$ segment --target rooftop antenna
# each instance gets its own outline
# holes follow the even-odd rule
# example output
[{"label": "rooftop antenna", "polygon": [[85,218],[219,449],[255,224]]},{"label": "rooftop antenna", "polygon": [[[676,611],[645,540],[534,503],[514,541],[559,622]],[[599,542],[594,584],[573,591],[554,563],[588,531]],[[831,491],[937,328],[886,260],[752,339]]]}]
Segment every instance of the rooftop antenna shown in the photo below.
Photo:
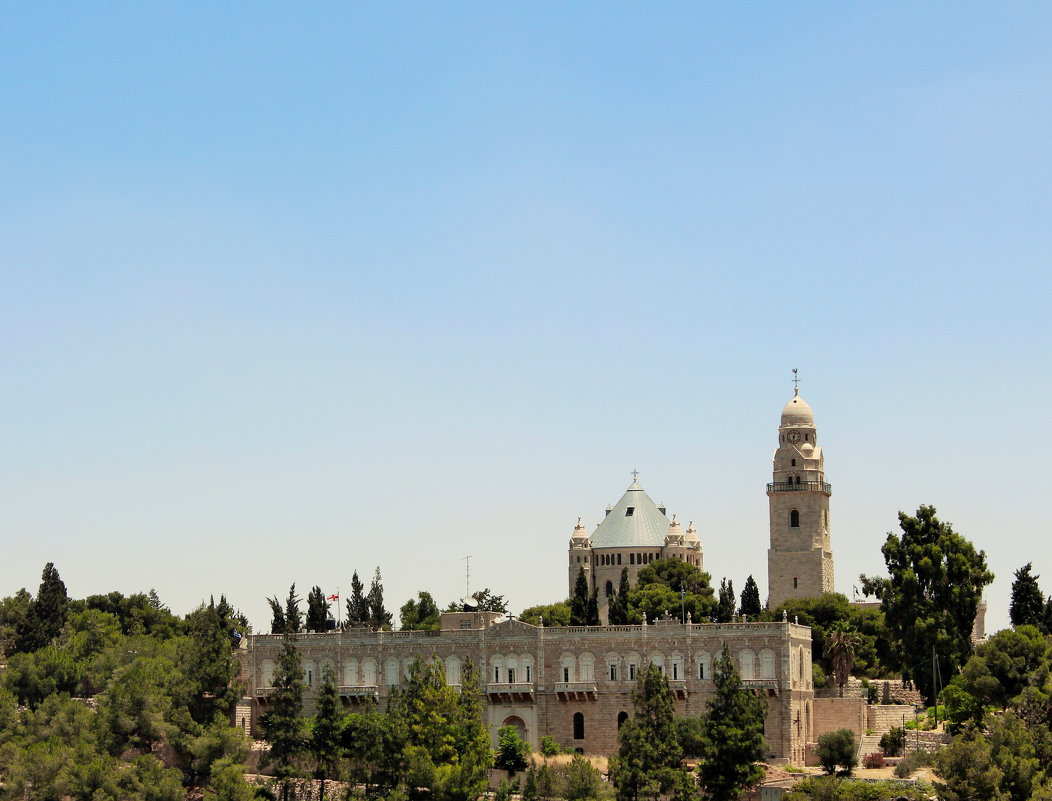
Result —
[{"label": "rooftop antenna", "polygon": [[795,366],[792,371],[794,377],[791,382],[794,383],[794,397],[798,396],[798,385],[800,380],[798,377],[798,370]]},{"label": "rooftop antenna", "polygon": [[466,565],[466,583],[465,598],[470,598],[470,560],[471,556],[469,555],[464,557]]}]

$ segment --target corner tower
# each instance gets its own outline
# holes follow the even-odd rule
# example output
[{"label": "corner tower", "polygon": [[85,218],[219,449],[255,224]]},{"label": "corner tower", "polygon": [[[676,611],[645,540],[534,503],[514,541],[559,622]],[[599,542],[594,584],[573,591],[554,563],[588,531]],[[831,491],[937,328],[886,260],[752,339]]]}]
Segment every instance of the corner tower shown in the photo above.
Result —
[{"label": "corner tower", "polygon": [[773,459],[773,481],[767,485],[770,515],[770,547],[768,553],[768,602],[771,610],[787,599],[814,596],[834,591],[834,580],[829,519],[830,484],[825,481],[823,452],[817,443],[817,434],[812,411],[808,404],[796,392],[783,409],[778,432],[778,446]]}]

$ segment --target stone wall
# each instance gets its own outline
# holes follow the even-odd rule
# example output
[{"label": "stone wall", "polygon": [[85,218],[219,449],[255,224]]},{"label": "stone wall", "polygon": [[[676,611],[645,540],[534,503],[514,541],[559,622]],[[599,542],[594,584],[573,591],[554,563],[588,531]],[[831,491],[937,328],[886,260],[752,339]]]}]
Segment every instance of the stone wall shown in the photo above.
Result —
[{"label": "stone wall", "polygon": [[[382,707],[415,658],[436,659],[444,664],[448,683],[457,685],[469,661],[480,674],[486,704],[486,719],[493,735],[501,725],[516,725],[535,750],[544,735],[552,736],[560,745],[590,754],[616,753],[619,722],[632,714],[631,693],[648,662],[659,666],[671,682],[678,715],[701,715],[714,692],[713,663],[726,643],[746,687],[766,697],[769,708],[764,731],[774,756],[801,762],[805,744],[813,739],[810,629],[788,622],[697,624],[663,621],[651,625],[543,628],[509,619],[486,627],[425,632],[378,632],[359,630],[297,636],[308,684],[304,693],[304,712],[311,713],[325,667],[333,668],[346,706],[352,707],[367,698],[376,698]],[[242,653],[242,677],[249,688],[253,730],[265,705],[282,646],[282,636],[254,635]]]},{"label": "stone wall", "polygon": [[814,698],[814,740],[822,734],[846,728],[852,730],[859,738],[865,733],[867,726],[866,704],[861,698]]},{"label": "stone wall", "polygon": [[910,705],[870,705],[866,708],[867,718],[867,729],[876,732],[886,732],[895,727],[904,727],[904,722],[914,719],[914,707]]}]

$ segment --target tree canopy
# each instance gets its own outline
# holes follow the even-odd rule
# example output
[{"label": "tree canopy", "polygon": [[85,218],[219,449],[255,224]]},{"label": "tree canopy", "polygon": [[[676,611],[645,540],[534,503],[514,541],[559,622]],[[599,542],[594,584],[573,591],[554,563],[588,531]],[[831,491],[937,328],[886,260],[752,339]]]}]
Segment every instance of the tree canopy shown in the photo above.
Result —
[{"label": "tree canopy", "polygon": [[1030,625],[1044,629],[1045,600],[1038,584],[1039,575],[1031,575],[1032,563],[1028,563],[1015,571],[1013,583],[1011,589],[1011,598],[1009,612],[1010,619],[1013,626]]},{"label": "tree canopy", "polygon": [[861,576],[863,589],[881,600],[888,633],[897,654],[903,676],[914,681],[929,702],[934,702],[937,669],[944,678],[951,676],[962,668],[971,652],[971,635],[983,590],[994,578],[986,566],[985,552],[976,550],[968,540],[955,532],[949,524],[938,519],[934,506],[920,506],[915,516],[899,513],[901,536],[889,532],[882,550],[889,574],[887,578]]}]

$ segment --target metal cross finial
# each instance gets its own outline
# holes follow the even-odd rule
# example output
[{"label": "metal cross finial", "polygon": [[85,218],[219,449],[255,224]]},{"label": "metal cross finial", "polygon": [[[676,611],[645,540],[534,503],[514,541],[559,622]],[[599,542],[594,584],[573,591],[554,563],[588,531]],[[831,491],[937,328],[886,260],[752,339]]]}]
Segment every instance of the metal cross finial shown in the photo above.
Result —
[{"label": "metal cross finial", "polygon": [[639,473],[639,471],[634,469],[631,473],[633,476],[634,481],[636,480]]},{"label": "metal cross finial", "polygon": [[798,395],[798,387],[800,379],[798,377],[798,370],[795,366],[792,370],[794,377],[792,381],[794,384],[794,397]]}]

